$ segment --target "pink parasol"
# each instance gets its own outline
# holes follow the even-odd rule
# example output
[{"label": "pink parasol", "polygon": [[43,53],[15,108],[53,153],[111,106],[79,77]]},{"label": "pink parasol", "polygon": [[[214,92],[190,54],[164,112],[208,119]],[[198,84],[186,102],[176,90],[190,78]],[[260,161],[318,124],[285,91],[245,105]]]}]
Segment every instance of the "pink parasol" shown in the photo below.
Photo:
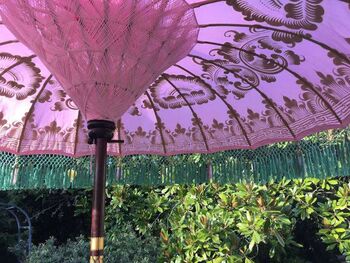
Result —
[{"label": "pink parasol", "polygon": [[[3,23],[0,27],[0,149],[14,154],[28,154],[49,153],[77,156],[89,155],[93,147],[86,142],[97,143],[96,152],[97,164],[94,200],[93,218],[103,218],[104,167],[107,142],[125,142],[107,145],[110,155],[206,153],[236,148],[254,148],[274,142],[297,140],[312,133],[330,128],[344,127],[350,123],[350,5],[347,1],[297,0],[292,1],[262,0],[150,1],[145,1],[31,0],[1,0],[0,13]],[[92,257],[99,257],[103,246],[102,235],[104,223],[100,219],[95,227]]]},{"label": "pink parasol", "polygon": [[[0,150],[21,154],[51,153],[80,156],[92,153],[87,142],[86,119],[102,119],[114,120],[118,128],[114,139],[124,139],[124,145],[110,144],[107,151],[112,155],[123,155],[145,153],[166,155],[195,152],[211,152],[235,148],[253,148],[278,141],[297,140],[309,134],[325,129],[345,126],[349,123],[350,83],[349,75],[350,31],[350,6],[343,1],[320,1],[300,0],[288,3],[277,1],[189,1],[189,6],[183,1],[148,1],[111,1],[109,11],[103,11],[103,3],[93,7],[88,1],[52,1],[51,12],[41,8],[45,1],[24,1],[17,10],[12,8],[19,1],[2,1],[1,15],[16,37],[3,25],[0,26],[0,95],[1,114]],[[109,27],[103,27],[104,18],[108,19]],[[17,38],[30,47],[32,51],[16,40]],[[55,20],[53,12],[63,16]],[[17,27],[25,32],[17,32]]]}]

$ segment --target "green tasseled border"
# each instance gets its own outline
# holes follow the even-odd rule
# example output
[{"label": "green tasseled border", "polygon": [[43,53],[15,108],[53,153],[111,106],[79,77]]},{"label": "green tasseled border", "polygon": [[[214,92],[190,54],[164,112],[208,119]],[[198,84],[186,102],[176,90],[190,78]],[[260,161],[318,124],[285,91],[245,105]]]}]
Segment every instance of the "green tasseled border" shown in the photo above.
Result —
[{"label": "green tasseled border", "polygon": [[[107,184],[163,185],[167,184],[197,184],[206,182],[210,180],[220,183],[233,183],[243,181],[250,181],[264,183],[273,180],[304,178],[306,177],[319,178],[346,176],[350,175],[350,142],[345,135],[331,140],[318,139],[306,140],[296,143],[285,143],[262,147],[256,150],[236,150],[207,155],[181,155],[168,157],[154,156],[129,156],[121,158],[109,157],[107,164]],[[18,156],[1,152],[0,157],[0,190],[41,188],[58,189],[91,187],[94,169],[93,157],[73,158],[54,155]]]}]

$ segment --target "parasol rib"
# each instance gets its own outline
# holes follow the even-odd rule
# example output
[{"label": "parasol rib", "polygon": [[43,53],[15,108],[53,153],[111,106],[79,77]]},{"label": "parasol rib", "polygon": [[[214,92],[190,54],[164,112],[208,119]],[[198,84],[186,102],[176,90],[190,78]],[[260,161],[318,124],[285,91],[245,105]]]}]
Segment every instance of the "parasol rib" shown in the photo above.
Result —
[{"label": "parasol rib", "polygon": [[163,147],[164,152],[165,154],[167,153],[166,149],[166,145],[163,132],[162,124],[161,119],[158,114],[153,101],[150,95],[149,94],[147,90],[145,93],[150,102],[152,108],[155,116],[156,117],[159,130]]},{"label": "parasol rib", "polygon": [[[340,124],[342,124],[341,118],[338,115],[332,107],[331,105],[315,87],[303,77],[296,72],[292,70],[288,67],[283,65],[276,61],[272,59],[268,59],[265,57],[254,52],[253,52],[230,45],[233,49],[244,52],[251,55],[258,57],[268,62],[270,62],[284,69],[289,73],[291,74],[305,85],[315,93],[322,101],[326,106],[328,110],[332,113]],[[213,42],[205,41],[197,41],[197,43],[202,44],[207,44],[219,46],[225,46],[222,44]]]},{"label": "parasol rib", "polygon": [[[222,101],[227,107],[230,113],[233,115],[237,122],[249,146],[251,147],[252,145],[248,136],[248,134],[243,125],[239,117],[236,112],[230,104],[226,101],[224,97],[220,95],[217,91],[210,86],[210,90],[219,97]],[[198,75],[196,75],[189,70],[177,64],[173,66],[175,66],[179,68],[196,78],[201,79]]]},{"label": "parasol rib", "polygon": [[345,61],[350,64],[350,60],[346,55],[332,47],[326,44],[312,38],[306,35],[299,32],[298,33],[286,30],[276,28],[267,26],[263,26],[258,24],[203,24],[198,26],[200,27],[198,28],[217,27],[243,27],[259,29],[263,29],[271,31],[279,32],[289,34],[296,36],[298,36],[315,44],[327,50],[336,54],[337,56]]},{"label": "parasol rib", "polygon": [[80,110],[78,110],[77,121],[75,132],[74,147],[74,149],[73,154],[75,155],[76,153],[78,140],[79,130],[79,125],[81,121],[81,114]]},{"label": "parasol rib", "polygon": [[0,46],[14,43],[18,43],[20,41],[16,40],[8,40],[10,41],[0,42]]},{"label": "parasol rib", "polygon": [[40,96],[45,89],[49,82],[53,76],[54,75],[49,75],[44,82],[42,87],[37,94],[29,109],[27,114],[26,114],[22,129],[20,134],[19,141],[17,148],[17,153],[18,151],[19,153],[22,142],[25,131],[28,121],[30,118],[35,108],[35,105],[40,97]]},{"label": "parasol rib", "polygon": [[160,75],[173,87],[186,103],[189,108],[191,111],[194,118],[195,119],[198,126],[204,142],[205,144],[206,150],[209,151],[208,142],[207,144],[207,139],[202,126],[199,118],[186,98],[180,91],[173,82],[172,82],[167,78],[165,74]]},{"label": "parasol rib", "polygon": [[226,0],[207,0],[202,2],[192,3],[191,6],[193,8],[198,8],[202,6],[215,3],[219,2],[223,2]]},{"label": "parasol rib", "polygon": [[289,125],[287,121],[279,111],[276,107],[275,104],[272,99],[271,99],[255,85],[252,83],[247,79],[241,76],[235,72],[219,64],[201,57],[195,55],[191,55],[190,53],[189,57],[196,58],[206,62],[212,64],[225,70],[231,73],[237,78],[238,78],[247,83],[255,89],[266,101],[273,109],[280,118],[283,123],[285,126],[287,128],[294,139],[295,141],[296,139],[296,138],[295,134]]},{"label": "parasol rib", "polygon": [[[121,135],[121,119],[118,119],[117,124],[117,128],[118,140],[122,140]],[[119,154],[122,155],[122,148],[121,150],[122,143],[118,143],[118,146]]]}]

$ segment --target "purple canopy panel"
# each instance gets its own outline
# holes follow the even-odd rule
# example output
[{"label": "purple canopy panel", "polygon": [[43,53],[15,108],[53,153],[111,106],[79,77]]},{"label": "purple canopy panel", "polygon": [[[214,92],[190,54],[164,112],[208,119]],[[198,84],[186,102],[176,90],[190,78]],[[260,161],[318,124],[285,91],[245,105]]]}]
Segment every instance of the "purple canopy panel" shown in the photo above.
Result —
[{"label": "purple canopy panel", "polygon": [[[204,153],[236,148],[253,148],[278,141],[297,140],[311,133],[330,128],[343,127],[349,124],[350,108],[350,5],[342,1],[250,1],[246,0],[210,1],[180,1],[109,1],[114,8],[103,8],[80,4],[91,1],[49,1],[57,6],[48,13],[39,8],[45,1],[20,1],[27,12],[9,17],[17,12],[10,7],[18,1],[3,1],[0,9],[3,19],[23,42],[17,23],[26,23],[26,31],[34,41],[28,44],[38,56],[17,41],[4,25],[0,26],[0,149],[19,154],[53,153],[77,156],[91,154],[90,146],[86,144],[87,136],[86,119],[105,117],[116,122],[117,128],[115,139],[125,139],[122,145],[112,144],[107,147],[110,155],[122,155],[143,153],[168,155],[182,153],[200,152]],[[66,20],[52,20],[53,12],[62,12]],[[108,49],[108,56],[95,50],[96,46]],[[42,30],[45,41],[37,39],[38,31]],[[103,30],[98,30],[104,21],[110,25]],[[92,19],[94,13],[100,15],[99,23]],[[168,60],[163,59],[170,49],[173,53]],[[45,57],[53,59],[52,63],[43,63]],[[77,60],[79,67],[67,66]],[[164,41],[169,48],[159,48]],[[102,41],[107,34],[109,41]],[[139,73],[147,70],[147,75]]]}]

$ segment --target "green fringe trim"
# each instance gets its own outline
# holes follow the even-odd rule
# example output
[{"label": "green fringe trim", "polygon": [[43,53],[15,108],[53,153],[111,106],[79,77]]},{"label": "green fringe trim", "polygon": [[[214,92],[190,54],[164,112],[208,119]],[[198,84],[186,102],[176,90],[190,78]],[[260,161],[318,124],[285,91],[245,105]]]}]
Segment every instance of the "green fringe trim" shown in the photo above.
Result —
[{"label": "green fringe trim", "polygon": [[[282,143],[259,148],[255,150],[237,150],[205,155],[194,154],[190,155],[180,155],[167,157],[146,155],[136,156],[118,157],[108,157],[107,164],[107,184],[158,185],[181,184],[198,184],[211,181],[223,184],[245,181],[260,183],[265,183],[273,180],[305,178],[323,178],[347,176],[350,174],[350,141],[344,135],[342,139],[330,140],[318,139],[306,140],[296,143]],[[93,156],[74,158],[52,155],[18,156],[7,153],[0,153],[0,190],[25,189],[53,189],[84,188],[91,187],[93,182],[94,160]]]}]

